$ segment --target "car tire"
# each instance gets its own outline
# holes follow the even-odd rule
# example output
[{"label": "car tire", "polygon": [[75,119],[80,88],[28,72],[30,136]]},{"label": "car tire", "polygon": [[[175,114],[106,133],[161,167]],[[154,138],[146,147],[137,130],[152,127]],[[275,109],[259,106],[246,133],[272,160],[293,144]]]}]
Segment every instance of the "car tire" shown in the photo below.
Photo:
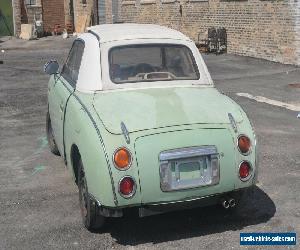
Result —
[{"label": "car tire", "polygon": [[47,112],[46,119],[46,127],[47,139],[50,150],[53,154],[59,156],[60,154],[55,141],[52,128],[50,116],[49,112]]},{"label": "car tire", "polygon": [[104,224],[105,220],[104,216],[100,215],[99,210],[99,208],[95,201],[92,200],[89,195],[88,190],[83,164],[81,159],[80,158],[78,165],[78,178],[79,200],[82,219],[84,225],[89,231],[94,230],[98,230],[102,228]]}]

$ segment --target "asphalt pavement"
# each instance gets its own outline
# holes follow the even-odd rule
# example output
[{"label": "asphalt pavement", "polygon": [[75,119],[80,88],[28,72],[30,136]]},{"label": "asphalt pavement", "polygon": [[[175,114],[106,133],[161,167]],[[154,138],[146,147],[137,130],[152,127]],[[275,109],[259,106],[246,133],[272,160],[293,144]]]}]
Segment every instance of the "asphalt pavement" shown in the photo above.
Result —
[{"label": "asphalt pavement", "polygon": [[0,60],[5,61],[0,66],[0,243],[0,249],[172,249],[240,249],[239,240],[239,232],[297,232],[299,238],[300,229],[300,119],[296,118],[298,112],[259,102],[237,95],[237,93],[246,93],[296,105],[300,105],[300,90],[295,83],[300,83],[300,68],[247,57],[228,55],[203,55],[218,89],[231,97],[245,110],[253,124],[258,138],[259,148],[259,183],[253,194],[236,213],[229,213],[218,207],[187,210],[143,218],[138,218],[133,212],[120,219],[109,219],[107,225],[102,231],[88,232],[81,223],[77,189],[67,171],[62,159],[51,154],[48,148],[45,133],[45,118],[47,106],[47,85],[48,77],[43,72],[43,64],[50,59],[56,58],[62,64],[73,39],[64,40],[59,37],[49,37],[36,41],[6,40],[0,44]]}]

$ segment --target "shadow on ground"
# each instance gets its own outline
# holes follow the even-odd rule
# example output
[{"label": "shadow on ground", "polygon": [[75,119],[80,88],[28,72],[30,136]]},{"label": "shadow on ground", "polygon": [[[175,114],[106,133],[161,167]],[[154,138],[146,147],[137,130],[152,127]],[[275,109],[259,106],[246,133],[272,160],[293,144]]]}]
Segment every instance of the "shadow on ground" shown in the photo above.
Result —
[{"label": "shadow on ground", "polygon": [[271,219],[274,215],[276,211],[275,205],[268,195],[260,189],[255,187],[252,194],[240,205],[239,209],[234,212],[228,212],[220,206],[208,207],[175,212],[142,218],[138,218],[136,215],[130,214],[120,219],[113,219],[109,220],[104,231],[110,234],[120,245],[136,245],[150,242],[154,244],[162,242],[178,240],[225,232],[226,231],[234,231],[241,230],[247,226],[263,223]]}]

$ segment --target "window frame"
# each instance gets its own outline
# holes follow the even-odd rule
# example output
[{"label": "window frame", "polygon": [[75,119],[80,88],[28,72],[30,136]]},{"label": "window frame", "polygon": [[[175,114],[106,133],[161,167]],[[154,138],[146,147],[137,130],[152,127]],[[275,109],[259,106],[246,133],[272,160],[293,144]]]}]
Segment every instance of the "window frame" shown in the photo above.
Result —
[{"label": "window frame", "polygon": [[[183,44],[179,44],[173,43],[175,44],[167,43],[147,43],[143,44],[136,44],[124,45],[114,46],[110,48],[109,47],[108,56],[108,62],[109,78],[112,83],[118,85],[128,84],[132,83],[151,82],[165,81],[169,82],[178,81],[195,81],[200,80],[201,75],[193,53],[192,51],[187,45]],[[124,48],[137,47],[146,47],[149,46],[160,46],[185,47],[187,50],[192,60],[192,65],[195,71],[197,79],[176,79],[172,80],[168,79],[163,79],[157,80],[157,79],[142,81],[132,81],[120,82],[116,82],[112,79],[111,70],[111,54],[113,50],[117,48],[121,48],[126,47]]]},{"label": "window frame", "polygon": [[[77,43],[81,43],[83,45],[83,49],[80,60],[80,64],[78,65],[81,65],[82,60],[85,48],[85,44],[84,40],[80,39],[76,39],[73,43],[71,49],[70,49],[66,60],[62,68],[60,75],[75,89],[76,89],[77,81],[78,81],[78,77],[77,77],[76,81],[72,78],[74,77],[67,75],[69,74],[64,74],[63,72],[70,57],[71,53],[71,52],[74,48],[74,47]],[[78,76],[79,76],[81,66],[79,66],[78,72]],[[75,61],[77,59],[77,55],[76,54],[76,58]]]},{"label": "window frame", "polygon": [[37,0],[26,0],[25,3],[27,6],[37,6]]}]

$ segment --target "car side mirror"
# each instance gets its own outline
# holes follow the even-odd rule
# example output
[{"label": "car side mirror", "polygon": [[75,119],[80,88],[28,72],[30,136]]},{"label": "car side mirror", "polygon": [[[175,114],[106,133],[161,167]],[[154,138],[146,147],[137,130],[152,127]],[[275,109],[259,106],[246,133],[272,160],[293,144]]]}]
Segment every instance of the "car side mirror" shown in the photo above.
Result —
[{"label": "car side mirror", "polygon": [[45,64],[44,67],[44,72],[48,74],[48,75],[52,75],[58,73],[59,65],[57,61],[55,60],[51,60]]}]

